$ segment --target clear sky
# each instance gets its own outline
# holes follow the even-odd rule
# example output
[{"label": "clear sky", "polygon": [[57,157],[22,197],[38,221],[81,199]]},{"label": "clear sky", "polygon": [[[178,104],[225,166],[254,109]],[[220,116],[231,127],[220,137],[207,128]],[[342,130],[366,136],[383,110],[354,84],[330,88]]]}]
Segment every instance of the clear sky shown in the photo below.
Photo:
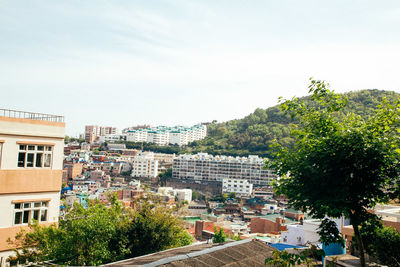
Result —
[{"label": "clear sky", "polygon": [[138,124],[165,125],[189,125],[214,120],[223,121],[244,117],[258,107],[265,108],[275,105],[279,96],[287,97],[307,95],[308,77],[327,80],[337,92],[374,88],[400,91],[400,1],[334,0],[333,1],[283,0],[196,0],[138,0],[114,1],[94,0],[0,1],[0,84],[2,108],[14,109],[64,115],[66,119],[68,134],[73,135],[82,132],[86,124],[110,125],[122,128]]}]

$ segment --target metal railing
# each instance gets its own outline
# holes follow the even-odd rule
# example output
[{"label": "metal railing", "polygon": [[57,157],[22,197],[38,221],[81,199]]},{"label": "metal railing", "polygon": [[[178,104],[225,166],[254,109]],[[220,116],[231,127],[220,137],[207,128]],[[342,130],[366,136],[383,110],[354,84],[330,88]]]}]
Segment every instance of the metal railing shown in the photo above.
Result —
[{"label": "metal railing", "polygon": [[0,109],[0,116],[14,118],[21,118],[26,119],[39,120],[55,122],[64,122],[64,116],[60,116],[48,114],[21,111],[5,109]]}]

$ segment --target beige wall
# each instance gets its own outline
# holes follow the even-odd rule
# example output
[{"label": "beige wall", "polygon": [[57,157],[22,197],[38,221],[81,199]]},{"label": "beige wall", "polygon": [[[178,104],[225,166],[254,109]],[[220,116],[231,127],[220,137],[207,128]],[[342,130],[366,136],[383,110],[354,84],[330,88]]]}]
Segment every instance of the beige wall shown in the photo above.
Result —
[{"label": "beige wall", "polygon": [[49,192],[47,193],[42,193],[20,194],[14,194],[0,195],[0,207],[1,215],[0,224],[0,228],[13,227],[14,210],[13,201],[20,200],[25,200],[29,201],[42,200],[42,201],[50,199],[49,201],[48,214],[48,222],[58,222],[59,211],[60,201],[60,192]]},{"label": "beige wall", "polygon": [[57,122],[53,122],[38,120],[24,119],[4,117],[0,116],[0,132],[4,134],[15,135],[33,136],[40,137],[48,137],[59,138],[64,139],[65,133],[65,123]]},{"label": "beige wall", "polygon": [[21,170],[0,170],[0,194],[21,193],[46,192],[60,191],[62,183],[62,170],[55,170],[43,169],[45,170],[24,168]]}]

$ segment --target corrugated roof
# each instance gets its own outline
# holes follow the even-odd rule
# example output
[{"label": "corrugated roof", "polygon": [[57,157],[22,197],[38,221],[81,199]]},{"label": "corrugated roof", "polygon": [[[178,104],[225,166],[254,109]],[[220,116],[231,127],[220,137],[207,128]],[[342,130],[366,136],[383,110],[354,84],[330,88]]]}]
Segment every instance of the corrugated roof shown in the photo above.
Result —
[{"label": "corrugated roof", "polygon": [[108,265],[151,266],[234,266],[264,266],[265,259],[271,255],[274,248],[261,241],[255,240],[247,239],[244,240],[222,244],[204,244],[188,246],[169,250],[156,253],[135,258],[109,264]]}]

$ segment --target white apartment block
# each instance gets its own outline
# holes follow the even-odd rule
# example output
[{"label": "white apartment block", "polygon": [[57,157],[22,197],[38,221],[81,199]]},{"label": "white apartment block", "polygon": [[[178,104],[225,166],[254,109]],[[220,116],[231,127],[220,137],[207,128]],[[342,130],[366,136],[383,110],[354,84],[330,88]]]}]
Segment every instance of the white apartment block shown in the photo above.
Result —
[{"label": "white apartment block", "polygon": [[64,118],[60,116],[0,109],[0,237],[0,258],[10,256],[13,252],[7,243],[8,237],[13,238],[22,229],[29,230],[28,225],[33,220],[37,220],[40,224],[47,225],[58,222],[60,202],[60,193],[62,177],[65,128]]},{"label": "white apartment block", "polygon": [[213,156],[206,153],[198,153],[200,154],[192,155],[187,154],[178,156],[174,159],[173,168],[173,178],[182,179],[212,181],[217,181],[222,182],[224,178],[233,179],[245,179],[251,184],[265,186],[270,185],[273,180],[277,177],[271,170],[264,169],[265,164],[265,160],[257,156],[242,157],[220,156]]},{"label": "white apartment block", "polygon": [[175,189],[175,194],[177,201],[181,202],[186,201],[189,203],[192,201],[192,190],[190,189]]},{"label": "white apartment block", "polygon": [[244,179],[238,179],[224,178],[222,184],[222,193],[230,193],[234,192],[235,193],[239,196],[248,196],[252,195],[253,185],[246,180]]},{"label": "white apartment block", "polygon": [[153,178],[157,177],[158,173],[158,160],[154,160],[154,153],[150,152],[144,152],[134,157],[132,163],[132,171],[131,176],[134,177],[142,177]]},{"label": "white apartment block", "polygon": [[174,189],[171,187],[159,187],[157,193],[160,195],[173,197],[177,197],[176,198],[178,202],[187,201],[189,204],[192,200],[192,190],[190,189]]},{"label": "white apartment block", "polygon": [[127,136],[126,140],[134,142],[145,142],[154,143],[160,145],[176,144],[180,146],[186,145],[191,142],[198,140],[204,139],[207,134],[207,127],[204,125],[195,125],[191,127],[177,126],[174,127],[160,126],[143,129],[139,129],[130,131],[127,131]]}]

